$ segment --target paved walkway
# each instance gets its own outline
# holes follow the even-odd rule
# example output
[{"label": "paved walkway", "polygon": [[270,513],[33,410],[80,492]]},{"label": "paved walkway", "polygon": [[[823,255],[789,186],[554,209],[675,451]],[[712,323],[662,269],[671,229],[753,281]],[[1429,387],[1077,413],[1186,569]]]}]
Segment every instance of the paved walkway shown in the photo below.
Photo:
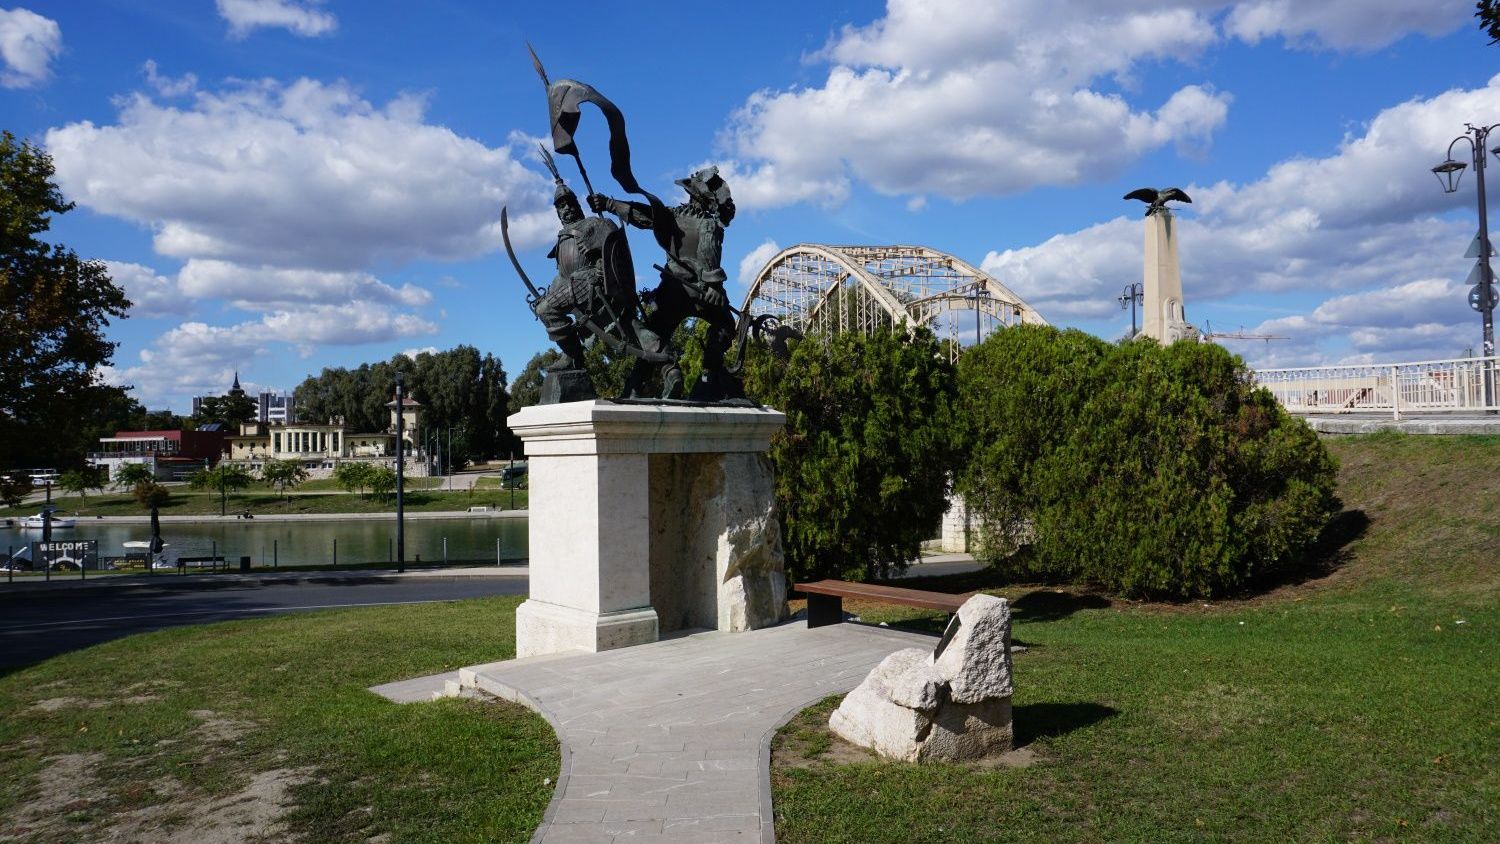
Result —
[{"label": "paved walkway", "polygon": [[918,634],[850,623],[808,630],[800,621],[773,628],[738,634],[705,633],[601,653],[529,658],[462,669],[463,684],[530,706],[551,722],[561,742],[562,766],[556,792],[533,842],[683,842],[689,844],[754,841],[774,843],[769,776],[770,740],[775,730],[799,710],[825,696],[849,691],[886,655],[905,646],[932,647],[935,639]]}]

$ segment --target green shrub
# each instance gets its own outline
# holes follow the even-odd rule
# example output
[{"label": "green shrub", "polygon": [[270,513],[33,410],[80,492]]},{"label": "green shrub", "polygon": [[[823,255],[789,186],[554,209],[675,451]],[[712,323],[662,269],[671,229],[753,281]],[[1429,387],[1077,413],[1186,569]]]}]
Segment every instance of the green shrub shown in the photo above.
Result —
[{"label": "green shrub", "polygon": [[964,437],[970,457],[958,472],[958,485],[981,525],[980,557],[1020,576],[1082,580],[1131,597],[1217,596],[1294,567],[1336,511],[1334,462],[1306,424],[1287,415],[1269,393],[1255,386],[1243,361],[1215,344],[1135,342],[1111,345],[1078,332],[1028,326],[998,332],[960,360],[958,378]]},{"label": "green shrub", "polygon": [[746,368],[747,392],[756,399],[787,414],[787,427],[773,438],[771,452],[788,569],[796,579],[875,577],[903,567],[920,553],[920,543],[935,534],[945,507],[951,450],[952,370],[930,332],[920,331],[909,338],[904,332],[884,332],[868,337],[850,333],[811,337],[797,344],[789,361],[780,361],[755,345]]},{"label": "green shrub", "polygon": [[141,506],[148,509],[153,506],[162,507],[171,499],[172,494],[169,488],[153,481],[142,481],[134,485],[133,492],[134,496]]}]

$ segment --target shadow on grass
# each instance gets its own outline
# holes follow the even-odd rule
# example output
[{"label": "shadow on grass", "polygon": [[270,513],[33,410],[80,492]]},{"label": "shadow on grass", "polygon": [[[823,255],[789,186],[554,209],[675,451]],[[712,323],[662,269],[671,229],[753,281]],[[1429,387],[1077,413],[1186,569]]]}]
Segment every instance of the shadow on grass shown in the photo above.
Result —
[{"label": "shadow on grass", "polygon": [[1352,552],[1349,546],[1364,535],[1372,522],[1363,510],[1344,509],[1333,517],[1325,527],[1316,542],[1294,563],[1281,570],[1269,573],[1250,584],[1244,597],[1252,597],[1286,586],[1293,586],[1329,576],[1350,560]]},{"label": "shadow on grass", "polygon": [[1053,589],[1040,589],[1026,594],[1011,602],[1011,608],[1023,622],[1047,622],[1065,619],[1082,610],[1109,608],[1113,602],[1101,595],[1071,592]]},{"label": "shadow on grass", "polygon": [[1039,703],[1018,705],[1013,710],[1014,742],[1016,747],[1024,747],[1040,739],[1058,736],[1087,727],[1117,715],[1119,711],[1111,707],[1087,702],[1069,703]]}]

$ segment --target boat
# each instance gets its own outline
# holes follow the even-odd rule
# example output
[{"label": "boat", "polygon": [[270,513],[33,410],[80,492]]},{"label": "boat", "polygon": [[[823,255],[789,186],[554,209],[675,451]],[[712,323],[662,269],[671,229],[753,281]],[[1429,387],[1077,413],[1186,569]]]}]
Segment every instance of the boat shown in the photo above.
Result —
[{"label": "boat", "polygon": [[[28,529],[42,529],[44,525],[44,518],[42,512],[38,514],[21,518],[18,523],[21,528]],[[59,517],[54,510],[50,520],[52,529],[60,529],[73,528],[77,525],[75,519]]]},{"label": "boat", "polygon": [[169,558],[166,550],[169,546],[168,542],[162,544],[162,551],[155,554],[151,552],[151,541],[123,541],[122,546],[130,556],[144,556],[150,559],[150,569],[176,569],[175,555]]}]

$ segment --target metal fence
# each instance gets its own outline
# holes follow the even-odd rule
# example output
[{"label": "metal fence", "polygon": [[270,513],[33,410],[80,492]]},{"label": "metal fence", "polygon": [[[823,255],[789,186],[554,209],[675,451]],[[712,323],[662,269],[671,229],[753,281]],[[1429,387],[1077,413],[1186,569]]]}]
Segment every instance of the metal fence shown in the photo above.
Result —
[{"label": "metal fence", "polygon": [[1398,420],[1403,413],[1474,413],[1500,409],[1495,388],[1500,357],[1464,358],[1403,363],[1350,365],[1258,370],[1255,374],[1259,384],[1272,392],[1289,412],[1311,414],[1388,413]]}]

